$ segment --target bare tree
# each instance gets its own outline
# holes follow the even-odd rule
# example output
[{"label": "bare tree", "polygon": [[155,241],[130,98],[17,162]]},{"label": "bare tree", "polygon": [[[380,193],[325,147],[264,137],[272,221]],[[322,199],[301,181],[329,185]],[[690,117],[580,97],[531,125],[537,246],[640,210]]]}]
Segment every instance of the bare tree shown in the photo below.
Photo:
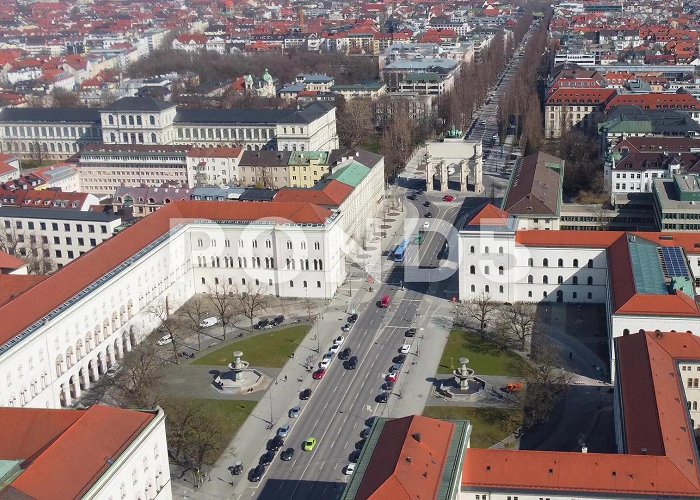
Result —
[{"label": "bare tree", "polygon": [[251,330],[253,329],[253,323],[255,315],[260,311],[264,310],[268,307],[269,299],[266,288],[261,285],[254,285],[249,282],[246,286],[235,289],[233,296],[235,309],[248,318],[250,322]]},{"label": "bare tree", "polygon": [[120,406],[135,408],[153,408],[160,402],[159,385],[163,377],[162,369],[164,365],[163,359],[159,357],[154,343],[147,339],[138,344],[131,352],[126,353],[122,363],[122,368],[117,374],[114,380],[114,390],[112,394]]},{"label": "bare tree", "polygon": [[499,321],[499,325],[501,329],[521,351],[525,351],[529,339],[531,339],[536,321],[536,313],[535,306],[531,304],[523,302],[516,302],[506,306],[501,312]]},{"label": "bare tree", "polygon": [[0,225],[0,250],[11,255],[17,255],[19,247],[21,247],[20,236],[14,225],[10,222],[9,224],[4,224]]},{"label": "bare tree", "polygon": [[312,321],[312,315],[313,305],[314,307],[313,299],[309,298],[308,294],[304,300],[304,304],[307,314],[307,321]]},{"label": "bare tree", "polygon": [[205,327],[202,326],[201,321],[205,318],[206,312],[204,301],[198,296],[194,296],[178,311],[181,318],[181,323],[184,329],[193,334],[197,335],[198,346],[198,350],[201,350],[201,338],[202,334],[205,334]]},{"label": "bare tree", "polygon": [[497,310],[498,304],[487,294],[481,294],[480,296],[473,298],[468,301],[456,304],[456,321],[464,326],[468,326],[473,320],[478,326],[478,332],[483,336],[485,333],[490,318],[493,312]]},{"label": "bare tree", "polygon": [[348,147],[353,148],[364,141],[375,133],[373,122],[373,104],[368,99],[355,99],[348,101],[339,99],[337,103],[338,111],[337,124],[338,134],[343,144]]},{"label": "bare tree", "polygon": [[226,335],[226,328],[230,325],[235,323],[235,317],[238,312],[238,301],[236,297],[237,291],[235,286],[224,284],[217,284],[213,287],[209,287],[207,297],[222,328],[222,337],[225,341]]},{"label": "bare tree", "polygon": [[160,304],[154,304],[148,308],[148,312],[154,316],[160,321],[159,330],[170,336],[171,340],[170,345],[172,346],[174,363],[179,363],[178,358],[178,349],[181,343],[182,325],[177,315],[170,313],[167,301]]},{"label": "bare tree", "polygon": [[50,92],[51,102],[51,107],[56,108],[73,108],[82,107],[80,100],[77,93],[68,91],[57,87]]},{"label": "bare tree", "polygon": [[27,245],[20,249],[20,254],[27,264],[27,272],[30,274],[42,275],[49,274],[57,268],[55,261],[51,257],[48,242],[41,239],[35,235],[29,235],[29,239]]},{"label": "bare tree", "polygon": [[29,144],[30,155],[31,159],[35,161],[39,167],[46,159],[47,155],[47,145],[38,141],[33,141],[35,142]]}]

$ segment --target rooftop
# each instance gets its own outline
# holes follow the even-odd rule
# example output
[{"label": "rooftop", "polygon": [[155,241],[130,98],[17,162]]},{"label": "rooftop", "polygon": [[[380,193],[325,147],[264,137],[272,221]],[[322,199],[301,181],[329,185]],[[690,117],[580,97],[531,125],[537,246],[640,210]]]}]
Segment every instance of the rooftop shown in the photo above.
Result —
[{"label": "rooftop", "polygon": [[161,112],[175,107],[175,104],[150,97],[124,97],[103,108],[103,111],[110,112]]},{"label": "rooftop", "polygon": [[561,205],[562,179],[564,172],[564,160],[539,151],[517,161],[508,186],[501,208],[510,214],[527,217],[532,216],[555,216],[559,215]]},{"label": "rooftop", "polygon": [[35,123],[43,122],[70,123],[98,124],[100,120],[99,110],[92,108],[25,108],[5,107],[0,112],[0,123],[28,122]]}]

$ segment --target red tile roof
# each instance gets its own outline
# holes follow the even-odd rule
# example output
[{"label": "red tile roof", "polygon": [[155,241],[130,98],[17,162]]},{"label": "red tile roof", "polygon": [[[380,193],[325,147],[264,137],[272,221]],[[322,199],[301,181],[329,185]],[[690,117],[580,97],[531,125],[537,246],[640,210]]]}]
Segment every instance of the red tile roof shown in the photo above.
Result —
[{"label": "red tile roof", "polygon": [[0,456],[4,459],[26,460],[23,465],[24,471],[12,483],[13,488],[34,498],[77,498],[82,496],[100,477],[153,419],[156,414],[95,405],[87,410],[57,410],[0,408]]},{"label": "red tile roof", "polygon": [[0,250],[0,269],[5,270],[14,270],[21,267],[25,265],[26,263],[20,259]]},{"label": "red tile roof", "polygon": [[322,189],[294,188],[283,188],[278,191],[274,199],[275,201],[290,202],[303,202],[312,203],[327,207],[339,207],[342,203],[353,191],[353,187],[336,180],[331,180],[330,182],[321,185]]},{"label": "red tile roof", "polygon": [[[23,293],[27,291],[37,284],[45,280],[47,276],[43,275],[2,274],[0,274],[0,306],[3,306]],[[25,265],[23,261],[21,265]]]},{"label": "red tile roof", "polygon": [[673,94],[663,93],[631,94],[619,94],[609,101],[605,108],[608,110],[620,106],[638,106],[647,109],[677,109],[700,110],[700,102],[694,97],[687,93],[682,92]]},{"label": "red tile roof", "polygon": [[239,158],[243,150],[242,148],[226,147],[217,147],[215,148],[190,148],[186,157],[224,158]]},{"label": "red tile roof", "polygon": [[35,287],[0,308],[0,346],[8,341],[108,272],[120,265],[149,244],[171,230],[173,226],[194,220],[241,221],[254,221],[262,219],[298,223],[323,224],[332,214],[330,210],[308,203],[278,202],[247,202],[243,203],[219,202],[175,201],[163,207],[134,225],[111,238],[57,271]]},{"label": "red tile roof", "polygon": [[509,214],[505,211],[491,204],[487,204],[484,208],[471,219],[467,226],[479,226],[483,225],[492,226],[508,225]]},{"label": "red tile roof", "polygon": [[[356,500],[375,499],[425,499],[436,498],[439,491],[441,478],[447,457],[451,439],[454,432],[454,424],[421,416],[408,416],[386,422],[355,498]],[[417,433],[420,440],[414,438]]]},{"label": "red tile roof", "polygon": [[546,101],[546,105],[590,105],[605,104],[616,95],[616,89],[598,88],[584,88],[582,89],[565,87],[557,89]]}]

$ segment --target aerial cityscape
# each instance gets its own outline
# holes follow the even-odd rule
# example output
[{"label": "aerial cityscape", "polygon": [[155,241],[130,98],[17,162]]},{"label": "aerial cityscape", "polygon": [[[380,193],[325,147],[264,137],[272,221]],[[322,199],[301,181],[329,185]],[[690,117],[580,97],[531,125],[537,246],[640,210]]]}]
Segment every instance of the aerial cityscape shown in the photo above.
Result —
[{"label": "aerial cityscape", "polygon": [[325,0],[2,0],[0,4],[0,382],[0,499],[531,500],[700,498],[700,4],[695,0],[454,0]]}]

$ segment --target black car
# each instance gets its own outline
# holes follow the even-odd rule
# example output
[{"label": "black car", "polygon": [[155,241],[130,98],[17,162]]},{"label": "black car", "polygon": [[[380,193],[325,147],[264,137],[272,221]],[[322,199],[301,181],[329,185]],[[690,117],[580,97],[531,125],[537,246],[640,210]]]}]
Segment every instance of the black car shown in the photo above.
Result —
[{"label": "black car", "polygon": [[271,452],[276,452],[283,447],[284,443],[284,439],[283,438],[279,436],[275,436],[275,437],[269,440],[267,446],[267,450]]},{"label": "black car", "polygon": [[260,457],[260,459],[259,464],[263,466],[268,466],[273,461],[275,454],[274,452],[270,451],[268,451]]},{"label": "black car", "polygon": [[406,355],[404,354],[399,354],[393,358],[393,362],[396,364],[400,364],[404,363],[406,359]]},{"label": "black car", "polygon": [[300,400],[308,400],[310,397],[312,393],[312,390],[308,388],[301,392],[299,396]]},{"label": "black car", "polygon": [[405,337],[415,337],[416,331],[416,329],[414,328],[409,328],[405,333]]},{"label": "black car", "polygon": [[352,356],[346,363],[346,368],[352,370],[356,369],[358,361],[358,360],[357,356]]},{"label": "black car", "polygon": [[283,315],[279,315],[273,319],[271,323],[273,326],[277,326],[282,324],[283,323],[285,319]]},{"label": "black car", "polygon": [[344,349],[338,354],[338,358],[342,360],[346,360],[349,359],[350,356],[352,351],[351,352],[351,348],[348,347]]},{"label": "black car", "polygon": [[264,474],[266,469],[264,465],[259,465],[250,471],[249,476],[249,480],[252,482],[259,482]]},{"label": "black car", "polygon": [[263,320],[259,320],[258,323],[255,324],[254,327],[255,330],[259,330],[264,328],[271,322],[267,319],[261,319]]},{"label": "black car", "polygon": [[380,394],[374,399],[379,403],[385,403],[387,402],[389,397],[389,393],[388,392],[384,392]]},{"label": "black car", "polygon": [[294,448],[289,447],[280,454],[281,461],[290,461],[294,456],[295,452]]},{"label": "black car", "polygon": [[390,391],[393,390],[395,384],[393,383],[395,382],[387,381],[384,384],[384,388],[386,391]]},{"label": "black car", "polygon": [[430,201],[426,201],[422,204],[426,207],[430,207],[431,206],[431,202]]},{"label": "black car", "polygon": [[426,212],[424,217],[427,218],[432,218],[432,216],[431,212]]},{"label": "black car", "polygon": [[349,316],[347,320],[348,323],[353,323],[357,321],[358,317],[358,315],[357,314],[353,314]]}]

